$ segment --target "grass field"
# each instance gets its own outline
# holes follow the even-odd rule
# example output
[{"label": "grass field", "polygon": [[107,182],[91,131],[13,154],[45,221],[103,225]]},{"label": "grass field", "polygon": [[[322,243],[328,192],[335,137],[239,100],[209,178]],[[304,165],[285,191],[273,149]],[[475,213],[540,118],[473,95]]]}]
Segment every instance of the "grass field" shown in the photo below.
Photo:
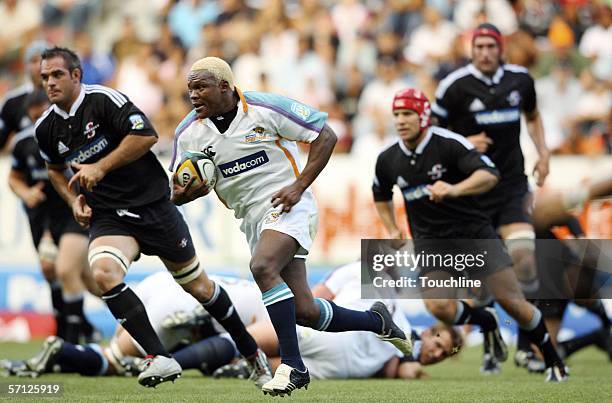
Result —
[{"label": "grass field", "polygon": [[[543,375],[532,375],[508,362],[504,365],[502,374],[495,376],[481,376],[479,370],[481,349],[471,348],[463,352],[456,358],[427,369],[432,379],[417,381],[383,380],[348,380],[328,381],[314,380],[307,391],[302,390],[294,392],[293,396],[282,398],[282,401],[344,402],[467,401],[530,401],[534,402],[551,401],[583,401],[597,402],[612,401],[612,365],[603,354],[593,348],[577,354],[568,363],[571,368],[570,380],[563,384],[545,384]],[[198,371],[191,370],[184,373],[182,378],[175,383],[162,384],[157,389],[147,389],[138,385],[135,378],[112,377],[104,378],[90,378],[77,375],[49,375],[32,380],[13,378],[0,379],[0,383],[5,384],[9,381],[28,382],[62,382],[64,391],[61,401],[149,401],[172,402],[184,401],[193,402],[249,402],[281,400],[260,394],[248,381],[216,380],[202,377]],[[0,358],[20,358],[32,356],[38,349],[40,343],[19,344],[15,343],[0,343]],[[54,399],[28,398],[20,397],[20,401],[49,401]],[[0,401],[8,396],[0,396]]]}]

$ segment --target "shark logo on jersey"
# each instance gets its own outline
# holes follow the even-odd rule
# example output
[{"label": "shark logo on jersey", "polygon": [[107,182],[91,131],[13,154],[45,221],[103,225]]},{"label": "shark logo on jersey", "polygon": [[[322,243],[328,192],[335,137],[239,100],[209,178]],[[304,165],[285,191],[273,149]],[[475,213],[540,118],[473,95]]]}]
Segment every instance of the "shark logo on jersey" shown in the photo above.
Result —
[{"label": "shark logo on jersey", "polygon": [[447,169],[443,167],[443,165],[438,163],[438,164],[433,165],[431,169],[427,174],[429,175],[432,180],[436,180],[441,178],[443,174],[443,173],[447,171]]},{"label": "shark logo on jersey", "polygon": [[291,105],[291,110],[292,112],[303,120],[306,121],[309,117],[311,115],[311,111],[309,107],[305,105],[298,102],[293,102]]},{"label": "shark logo on jersey", "polygon": [[513,90],[507,97],[506,99],[511,106],[516,106],[520,104],[521,98],[519,91],[515,90]]},{"label": "shark logo on jersey", "polygon": [[218,165],[219,168],[223,176],[226,178],[238,175],[239,174],[253,169],[265,164],[269,162],[269,158],[264,150],[258,152],[241,158],[230,162]]},{"label": "shark logo on jersey", "polygon": [[96,133],[96,130],[99,126],[99,124],[95,124],[92,122],[88,122],[85,127],[84,135],[85,134],[88,140],[94,137]]},{"label": "shark logo on jersey", "polygon": [[475,98],[472,102],[469,107],[469,111],[474,112],[481,111],[485,109],[485,106],[481,100],[477,98]]},{"label": "shark logo on jersey", "polygon": [[63,154],[69,151],[69,148],[61,141],[59,141],[57,150],[59,154]]}]

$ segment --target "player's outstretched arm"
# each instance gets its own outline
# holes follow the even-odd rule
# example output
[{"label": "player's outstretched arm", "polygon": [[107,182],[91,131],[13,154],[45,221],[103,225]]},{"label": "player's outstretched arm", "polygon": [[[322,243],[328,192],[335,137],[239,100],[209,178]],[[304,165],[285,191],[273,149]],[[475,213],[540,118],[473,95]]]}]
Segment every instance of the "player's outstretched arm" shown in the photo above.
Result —
[{"label": "player's outstretched arm", "polygon": [[73,164],[74,168],[78,169],[78,173],[74,175],[69,184],[70,186],[77,181],[90,192],[107,173],[130,163],[142,157],[157,141],[157,136],[145,136],[133,134],[129,134],[124,137],[119,146],[106,156],[95,163],[91,164]]},{"label": "player's outstretched arm", "polygon": [[319,135],[311,144],[306,166],[300,175],[293,184],[283,188],[272,197],[272,203],[274,207],[283,204],[283,212],[289,212],[294,205],[299,202],[302,194],[314,181],[327,164],[337,141],[337,137],[331,128],[325,123]]},{"label": "player's outstretched arm", "polygon": [[536,180],[537,186],[543,186],[548,175],[549,171],[550,152],[546,144],[542,120],[538,108],[533,111],[525,114],[528,132],[536,148],[539,158],[533,170],[533,174]]}]

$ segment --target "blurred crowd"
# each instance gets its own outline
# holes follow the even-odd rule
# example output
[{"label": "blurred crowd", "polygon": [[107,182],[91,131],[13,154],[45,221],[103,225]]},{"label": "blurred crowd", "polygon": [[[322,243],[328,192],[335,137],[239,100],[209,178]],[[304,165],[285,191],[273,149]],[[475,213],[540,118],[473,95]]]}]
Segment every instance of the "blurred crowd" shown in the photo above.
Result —
[{"label": "blurred crowd", "polygon": [[438,81],[453,70],[469,62],[471,29],[485,21],[496,24],[505,36],[505,61],[528,67],[536,79],[539,107],[543,117],[549,147],[556,153],[611,154],[610,128],[612,124],[612,1],[561,0],[216,0],[2,0],[0,4],[0,96],[25,80],[23,54],[28,44],[37,39],[74,48],[82,58],[85,82],[109,85],[123,92],[153,120],[161,139],[156,151],[162,155],[170,152],[174,129],[190,108],[186,93],[186,73],[193,61],[206,55],[222,57],[232,65],[240,89],[277,92],[329,112],[329,124],[340,137],[336,152],[358,154],[374,152],[394,140],[390,108],[392,97],[397,90],[410,85],[419,86],[432,98]]}]

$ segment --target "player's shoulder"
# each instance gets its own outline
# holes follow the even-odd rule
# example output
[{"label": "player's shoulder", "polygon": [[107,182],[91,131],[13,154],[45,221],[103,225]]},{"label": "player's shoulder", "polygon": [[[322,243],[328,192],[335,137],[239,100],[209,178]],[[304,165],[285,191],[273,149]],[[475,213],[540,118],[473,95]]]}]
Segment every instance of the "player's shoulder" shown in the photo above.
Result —
[{"label": "player's shoulder", "polygon": [[180,122],[177,126],[175,130],[175,137],[179,136],[184,132],[197,120],[197,116],[196,111],[195,109],[192,109]]},{"label": "player's shoulder", "polygon": [[35,128],[32,124],[23,130],[15,134],[11,141],[10,146],[10,150],[13,151],[15,150],[27,141],[34,139],[35,135]]},{"label": "player's shoulder", "polygon": [[32,83],[28,82],[6,92],[4,96],[0,102],[0,109],[3,109],[14,104],[18,104],[21,105],[22,101],[29,93],[33,91],[34,87]]},{"label": "player's shoulder", "polygon": [[436,141],[443,144],[447,144],[453,146],[458,144],[467,149],[470,150],[474,148],[472,144],[463,136],[450,130],[437,126],[430,126],[430,132],[432,136],[432,140]]},{"label": "player's shoulder", "polygon": [[83,89],[87,97],[91,99],[95,102],[105,102],[110,101],[119,108],[121,108],[130,101],[126,96],[117,90],[112,88],[101,85],[93,84],[83,84]]},{"label": "player's shoulder", "polygon": [[248,106],[261,110],[263,115],[268,114],[272,115],[277,114],[289,119],[300,124],[307,124],[316,123],[328,115],[321,112],[312,107],[294,99],[278,94],[255,91],[245,91],[243,95]]},{"label": "player's shoulder", "polygon": [[508,73],[512,75],[527,76],[531,77],[529,71],[526,67],[514,64],[505,64],[504,63],[503,68],[505,74]]},{"label": "player's shoulder", "polygon": [[456,85],[471,75],[471,72],[468,66],[464,66],[457,69],[450,73],[444,78],[440,82],[436,91],[435,97],[439,99],[444,97],[447,92],[452,86]]},{"label": "player's shoulder", "polygon": [[51,112],[53,112],[55,106],[52,105],[44,111],[42,115],[38,118],[33,127],[34,129],[34,133],[38,139],[40,134],[50,125],[53,119],[55,114]]}]

